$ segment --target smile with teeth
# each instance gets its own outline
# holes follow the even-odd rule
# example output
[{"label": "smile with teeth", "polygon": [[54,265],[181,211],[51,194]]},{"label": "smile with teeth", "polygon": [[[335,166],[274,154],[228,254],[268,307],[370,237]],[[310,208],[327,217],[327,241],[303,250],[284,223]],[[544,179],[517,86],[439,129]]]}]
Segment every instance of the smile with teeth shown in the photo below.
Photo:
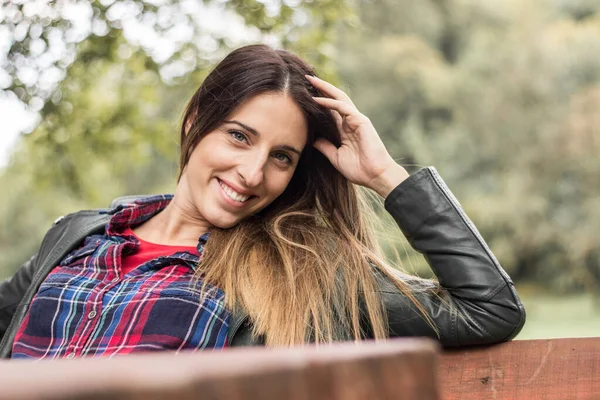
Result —
[{"label": "smile with teeth", "polygon": [[248,195],[242,195],[238,193],[230,187],[220,180],[218,180],[219,184],[228,197],[235,201],[242,203],[246,201],[247,201],[250,196]]}]

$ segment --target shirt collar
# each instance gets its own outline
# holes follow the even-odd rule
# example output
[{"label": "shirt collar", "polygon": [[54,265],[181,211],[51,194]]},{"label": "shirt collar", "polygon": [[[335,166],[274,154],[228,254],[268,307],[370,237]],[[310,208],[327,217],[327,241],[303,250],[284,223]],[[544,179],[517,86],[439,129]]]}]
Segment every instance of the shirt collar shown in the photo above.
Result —
[{"label": "shirt collar", "polygon": [[174,195],[167,194],[165,195],[158,195],[145,197],[137,199],[132,202],[118,206],[113,210],[113,214],[107,226],[106,231],[107,235],[114,235],[121,232],[129,227],[132,228],[146,221],[163,210],[170,202]]},{"label": "shirt collar", "polygon": [[[137,199],[132,202],[118,206],[113,210],[113,214],[106,228],[106,234],[111,236],[118,235],[123,232],[126,228],[132,228],[148,220],[163,210],[169,204],[173,197],[171,194],[164,194],[144,197]],[[199,237],[197,248],[199,254],[203,254],[203,251],[209,236],[208,232]],[[192,256],[195,257],[197,262],[197,256]]]}]

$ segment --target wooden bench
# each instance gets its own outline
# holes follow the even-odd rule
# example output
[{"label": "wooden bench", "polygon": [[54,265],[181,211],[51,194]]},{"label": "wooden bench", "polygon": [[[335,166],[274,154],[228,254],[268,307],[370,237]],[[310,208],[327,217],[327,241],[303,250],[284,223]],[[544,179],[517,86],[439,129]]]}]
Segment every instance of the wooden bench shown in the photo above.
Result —
[{"label": "wooden bench", "polygon": [[434,400],[438,398],[435,376],[437,344],[425,339],[393,340],[385,344],[364,343],[359,346],[347,343],[317,349],[313,347],[297,348],[291,350],[252,348],[175,355],[166,353],[98,359],[91,358],[34,362],[17,360],[0,362],[0,399],[95,399],[146,399],[275,400],[316,400],[321,399],[342,400],[387,399]]},{"label": "wooden bench", "polygon": [[319,348],[271,349],[251,348],[209,352],[172,354],[161,353],[111,358],[62,360],[34,362],[17,360],[0,362],[0,399],[193,399],[232,400],[265,399],[303,400],[442,399],[446,400],[495,399],[600,399],[600,338],[565,339],[517,341],[484,348],[440,352],[437,344],[426,339],[396,339],[384,344],[365,343],[358,346],[348,343]]},{"label": "wooden bench", "polygon": [[499,399],[521,399],[526,400],[549,399],[600,399],[600,338],[567,338],[561,339],[514,341],[486,348],[446,352],[440,357],[439,372],[440,391],[444,400]]}]

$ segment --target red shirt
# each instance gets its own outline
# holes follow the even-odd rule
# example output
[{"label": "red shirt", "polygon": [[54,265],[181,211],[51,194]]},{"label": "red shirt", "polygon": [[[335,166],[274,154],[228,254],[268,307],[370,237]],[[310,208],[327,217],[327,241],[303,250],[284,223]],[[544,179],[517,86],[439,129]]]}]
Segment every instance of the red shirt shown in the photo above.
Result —
[{"label": "red shirt", "polygon": [[121,267],[122,276],[124,276],[131,271],[141,265],[149,261],[162,256],[167,256],[177,252],[181,252],[186,251],[194,255],[199,256],[197,248],[192,246],[177,246],[157,244],[145,241],[137,236],[130,227],[123,231],[123,235],[132,235],[139,241],[140,245],[136,253],[127,255],[122,258]]}]

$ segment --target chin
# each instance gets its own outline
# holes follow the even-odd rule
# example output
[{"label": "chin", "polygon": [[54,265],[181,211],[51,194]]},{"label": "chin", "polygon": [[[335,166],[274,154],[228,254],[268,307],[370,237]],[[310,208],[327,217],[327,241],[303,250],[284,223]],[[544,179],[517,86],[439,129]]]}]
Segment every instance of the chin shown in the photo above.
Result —
[{"label": "chin", "polygon": [[243,210],[239,213],[230,212],[224,209],[216,202],[212,204],[205,204],[203,209],[199,208],[200,214],[203,215],[207,222],[212,226],[222,229],[227,229],[232,228],[237,225],[242,221],[256,214],[265,207],[261,207],[258,211],[255,207],[250,210]]},{"label": "chin", "polygon": [[217,212],[205,219],[213,226],[222,229],[228,229],[233,227],[240,223],[244,218],[233,215],[227,214],[228,213]]},{"label": "chin", "polygon": [[218,228],[223,229],[227,229],[232,228],[239,224],[240,220],[236,220],[234,221],[222,221],[224,222],[219,221],[215,223],[212,223],[212,225]]},{"label": "chin", "polygon": [[228,229],[233,227],[237,225],[241,220],[242,219],[237,218],[218,216],[213,217],[215,218],[207,218],[207,220],[211,226],[222,229]]}]

